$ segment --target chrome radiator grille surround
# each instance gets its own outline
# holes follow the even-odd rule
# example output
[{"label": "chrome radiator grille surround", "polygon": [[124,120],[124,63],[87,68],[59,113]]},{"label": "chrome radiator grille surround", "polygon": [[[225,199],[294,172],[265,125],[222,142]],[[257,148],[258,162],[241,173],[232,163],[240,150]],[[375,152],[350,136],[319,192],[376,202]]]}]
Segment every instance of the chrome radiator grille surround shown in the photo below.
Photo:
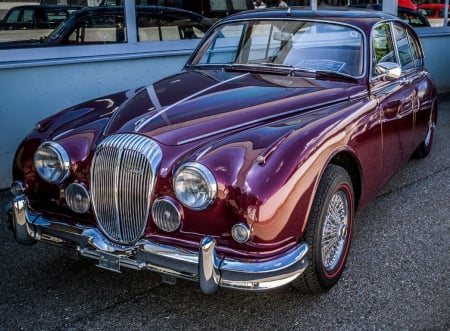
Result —
[{"label": "chrome radiator grille surround", "polygon": [[91,185],[92,203],[98,224],[103,231],[111,240],[123,244],[129,244],[139,239],[144,232],[150,209],[150,203],[156,176],[162,157],[161,148],[152,140],[143,136],[132,134],[116,134],[108,137],[98,145],[93,159],[91,169]]}]

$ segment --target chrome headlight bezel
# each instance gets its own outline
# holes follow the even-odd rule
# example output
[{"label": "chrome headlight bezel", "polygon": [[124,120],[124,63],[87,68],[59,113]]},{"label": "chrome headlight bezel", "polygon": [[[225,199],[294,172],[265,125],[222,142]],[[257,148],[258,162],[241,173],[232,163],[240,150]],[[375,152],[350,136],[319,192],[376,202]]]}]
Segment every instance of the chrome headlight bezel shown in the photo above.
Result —
[{"label": "chrome headlight bezel", "polygon": [[67,152],[60,144],[53,141],[41,143],[34,155],[34,166],[39,176],[48,183],[55,184],[63,182],[70,174],[70,158]]},{"label": "chrome headlight bezel", "polygon": [[215,178],[211,171],[205,166],[196,162],[188,162],[179,167],[174,176],[173,185],[174,191],[177,198],[183,206],[193,210],[203,210],[209,207],[215,200],[217,196],[217,183]]}]

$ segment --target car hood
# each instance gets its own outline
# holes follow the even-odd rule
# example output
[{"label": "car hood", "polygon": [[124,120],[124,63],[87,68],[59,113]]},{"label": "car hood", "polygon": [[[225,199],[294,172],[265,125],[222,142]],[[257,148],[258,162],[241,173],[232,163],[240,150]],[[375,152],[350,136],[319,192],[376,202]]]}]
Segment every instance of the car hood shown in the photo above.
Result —
[{"label": "car hood", "polygon": [[348,100],[352,94],[361,92],[361,85],[347,82],[325,80],[276,74],[189,70],[166,78],[144,88],[120,108],[112,117],[105,130],[106,135],[117,133],[137,133],[149,136],[165,145],[180,145],[209,137],[242,130],[318,107]]}]

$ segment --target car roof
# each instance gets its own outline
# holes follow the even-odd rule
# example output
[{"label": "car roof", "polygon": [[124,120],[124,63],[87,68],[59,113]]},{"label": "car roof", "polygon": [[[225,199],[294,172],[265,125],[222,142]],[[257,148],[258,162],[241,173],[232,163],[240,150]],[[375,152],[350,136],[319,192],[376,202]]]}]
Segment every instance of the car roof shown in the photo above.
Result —
[{"label": "car roof", "polygon": [[45,9],[43,10],[52,9],[78,9],[83,8],[79,6],[59,5],[41,5],[37,4],[35,5],[22,5],[13,7],[9,10],[18,9]]},{"label": "car roof", "polygon": [[[173,13],[183,13],[189,16],[193,16],[201,18],[206,18],[201,15],[197,13],[190,11],[177,8],[173,7],[157,6],[147,5],[142,6],[137,4],[136,9],[138,11],[160,12]],[[100,7],[86,7],[72,14],[76,16],[83,16],[87,13],[110,13],[123,12],[125,6],[102,6]]]},{"label": "car roof", "polygon": [[337,7],[319,6],[317,10],[312,10],[308,7],[273,8],[247,11],[234,14],[224,18],[219,22],[224,22],[233,20],[248,19],[309,19],[340,22],[350,24],[364,29],[373,26],[375,23],[386,20],[391,20],[400,21],[397,17],[383,12],[370,10],[350,8],[348,7]]}]

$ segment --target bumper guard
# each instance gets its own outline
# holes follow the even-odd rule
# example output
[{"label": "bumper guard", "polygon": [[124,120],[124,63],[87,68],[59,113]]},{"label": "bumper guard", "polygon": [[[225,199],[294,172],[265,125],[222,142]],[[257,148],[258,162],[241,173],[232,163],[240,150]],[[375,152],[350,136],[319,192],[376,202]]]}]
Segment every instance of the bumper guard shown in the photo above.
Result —
[{"label": "bumper guard", "polygon": [[120,267],[125,267],[138,270],[148,270],[157,272],[166,277],[180,278],[198,282],[203,293],[207,294],[214,293],[219,287],[223,287],[244,290],[267,290],[282,286],[292,281],[304,272],[308,264],[305,258],[308,248],[307,244],[299,244],[291,250],[283,255],[263,262],[245,262],[218,256],[216,252],[216,242],[214,238],[205,235],[200,242],[198,251],[186,250],[172,246],[160,244],[144,239],[140,240],[131,246],[123,246],[112,242],[103,235],[98,229],[78,224],[74,225],[47,219],[31,211],[25,195],[19,195],[13,198],[12,207],[13,228],[18,242],[40,241],[77,250],[81,255],[98,260],[98,266],[113,271],[120,272]]}]

